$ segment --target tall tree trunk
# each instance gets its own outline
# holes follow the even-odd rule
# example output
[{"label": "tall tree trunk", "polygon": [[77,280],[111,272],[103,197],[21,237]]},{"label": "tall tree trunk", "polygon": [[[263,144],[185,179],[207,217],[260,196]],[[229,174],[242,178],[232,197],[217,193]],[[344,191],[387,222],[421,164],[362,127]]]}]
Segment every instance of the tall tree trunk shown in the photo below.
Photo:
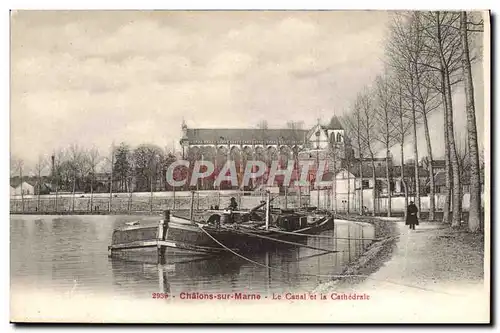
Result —
[{"label": "tall tree trunk", "polygon": [[404,152],[405,134],[405,130],[404,115],[402,101],[402,89],[400,85],[399,92],[399,115],[400,119],[399,120],[401,140],[400,143],[400,148],[401,170],[401,184],[404,188],[405,202],[404,213],[405,221],[407,216],[408,198],[408,191],[404,177],[405,176],[404,169],[405,164],[404,161]]},{"label": "tall tree trunk", "polygon": [[462,203],[460,173],[458,158],[454,136],[453,111],[451,93],[451,87],[449,79],[449,73],[445,67],[445,83],[447,102],[447,110],[448,142],[450,149],[450,159],[452,172],[453,184],[453,196],[452,205],[453,209],[452,220],[452,227],[459,227],[461,222]]},{"label": "tall tree trunk", "polygon": [[91,178],[91,182],[90,191],[91,191],[90,196],[90,211],[93,211],[93,175]]},{"label": "tall tree trunk", "polygon": [[372,212],[372,216],[375,216],[376,214],[376,193],[377,189],[376,178],[375,165],[373,153],[371,157],[372,171],[372,180],[373,184],[372,195],[373,207]]},{"label": "tall tree trunk", "polygon": [[127,189],[129,192],[128,207],[128,211],[130,211],[132,207],[132,198],[133,192],[132,183],[132,179],[129,179],[127,183]]},{"label": "tall tree trunk", "polygon": [[450,223],[450,210],[451,202],[452,182],[451,173],[450,152],[448,132],[448,120],[447,116],[448,112],[448,106],[445,92],[444,79],[444,75],[442,72],[442,94],[444,109],[444,136],[445,158],[445,187],[443,211],[443,223],[448,224]]},{"label": "tall tree trunk", "polygon": [[435,219],[435,181],[434,176],[433,159],[432,148],[429,131],[428,121],[426,112],[424,109],[423,114],[424,127],[427,149],[429,162],[429,166],[430,188],[429,199],[430,203],[429,220],[432,221]]},{"label": "tall tree trunk", "polygon": [[151,175],[150,180],[150,210],[152,213],[153,209],[153,178]]},{"label": "tall tree trunk", "polygon": [[351,213],[350,212],[350,161],[348,158],[347,163],[347,180],[348,178],[347,185],[347,214]]},{"label": "tall tree trunk", "polygon": [[23,184],[23,178],[22,171],[22,167],[20,167],[20,181],[21,195],[22,211],[23,213],[25,208],[24,201]]},{"label": "tall tree trunk", "polygon": [[474,92],[467,34],[467,14],[465,11],[461,13],[461,30],[462,46],[463,50],[462,55],[462,67],[463,71],[466,106],[467,121],[468,141],[470,168],[470,191],[469,210],[468,227],[470,232],[476,232],[480,230],[481,222],[481,190],[480,175],[479,158],[475,112]]},{"label": "tall tree trunk", "polygon": [[417,134],[416,113],[413,96],[412,98],[412,111],[413,133],[413,137],[414,163],[414,167],[415,189],[415,198],[417,209],[418,207],[417,217],[420,217],[421,204],[420,203],[420,186],[419,175],[418,162],[419,164],[418,157]]},{"label": "tall tree trunk", "polygon": [[405,175],[404,170],[404,136],[402,136],[402,138],[400,146],[401,169],[401,184],[404,188],[405,201],[404,214],[405,220],[407,216],[407,212],[406,208],[408,205],[408,192],[405,180],[404,179]]},{"label": "tall tree trunk", "polygon": [[363,187],[363,179],[362,158],[362,154],[360,154],[359,172],[360,176],[360,215],[362,215],[364,214],[364,210]]},{"label": "tall tree trunk", "polygon": [[333,193],[332,204],[332,208],[335,214],[336,212],[337,214],[337,202],[336,177],[336,160],[335,156],[336,152],[335,146],[336,144],[334,141],[333,146],[334,144],[333,153],[333,178],[332,189]]},{"label": "tall tree trunk", "polygon": [[461,208],[462,204],[461,199],[461,186],[459,168],[459,164],[454,137],[453,110],[449,68],[445,58],[445,54],[441,32],[441,24],[439,14],[437,11],[437,38],[439,55],[446,103],[445,111],[447,123],[447,130],[448,144],[450,156],[450,162],[452,171],[453,185],[453,198],[452,202],[453,208],[452,227],[458,227],[461,222]]},{"label": "tall tree trunk", "polygon": [[388,196],[387,215],[389,217],[391,217],[392,206],[391,183],[391,179],[389,171],[389,166],[390,160],[389,162],[390,156],[390,148],[388,143],[387,142],[386,151],[386,179],[388,191]]},{"label": "tall tree trunk", "polygon": [[74,211],[75,203],[75,199],[76,183],[76,172],[73,179],[72,196],[72,211]]},{"label": "tall tree trunk", "polygon": [[38,185],[37,202],[37,211],[40,211],[40,199],[41,199],[40,195],[41,187],[41,176],[39,172],[38,177]]},{"label": "tall tree trunk", "polygon": [[108,211],[111,212],[112,210],[112,206],[113,188],[113,184],[114,178],[113,180],[114,172],[114,142],[113,142],[111,150],[111,162],[110,177],[109,196],[109,200]]},{"label": "tall tree trunk", "polygon": [[60,181],[56,180],[55,191],[56,191],[55,194],[55,212],[59,211],[58,210],[58,192],[59,182]]}]

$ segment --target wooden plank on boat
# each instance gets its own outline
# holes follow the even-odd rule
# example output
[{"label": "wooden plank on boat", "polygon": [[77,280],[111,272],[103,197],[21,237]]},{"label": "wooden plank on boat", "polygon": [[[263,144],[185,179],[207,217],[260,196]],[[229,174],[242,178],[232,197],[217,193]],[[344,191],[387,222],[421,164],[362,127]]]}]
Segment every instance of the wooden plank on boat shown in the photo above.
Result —
[{"label": "wooden plank on boat", "polygon": [[201,253],[206,253],[223,252],[224,250],[223,248],[217,247],[210,247],[197,245],[193,245],[185,243],[180,242],[162,241],[158,241],[158,245],[161,246],[180,249],[183,250],[195,251]]},{"label": "wooden plank on boat", "polygon": [[146,241],[136,241],[120,244],[114,244],[110,246],[109,247],[110,250],[115,250],[132,249],[139,248],[156,247],[157,245],[157,240],[148,240]]}]

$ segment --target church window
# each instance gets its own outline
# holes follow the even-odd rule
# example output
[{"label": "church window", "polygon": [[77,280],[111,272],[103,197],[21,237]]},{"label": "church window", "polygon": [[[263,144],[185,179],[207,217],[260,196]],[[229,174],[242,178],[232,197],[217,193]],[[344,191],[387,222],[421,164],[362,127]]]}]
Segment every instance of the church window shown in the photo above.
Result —
[{"label": "church window", "polygon": [[337,133],[336,138],[336,142],[342,142],[342,135],[339,133]]}]

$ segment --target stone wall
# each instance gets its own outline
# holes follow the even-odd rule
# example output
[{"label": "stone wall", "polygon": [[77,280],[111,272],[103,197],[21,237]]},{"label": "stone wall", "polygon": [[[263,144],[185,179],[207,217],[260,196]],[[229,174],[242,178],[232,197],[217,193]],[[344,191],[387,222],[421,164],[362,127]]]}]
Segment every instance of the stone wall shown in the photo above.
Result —
[{"label": "stone wall", "polygon": [[[56,197],[53,195],[49,196],[41,196],[39,203],[37,197],[19,198],[10,198],[10,212],[68,212],[72,211],[83,212],[88,212],[92,211],[101,212],[108,212],[109,208],[110,198],[100,196],[92,198],[92,205],[90,195],[86,195],[83,197],[76,195],[74,198],[70,196]],[[167,196],[163,195],[153,196],[141,193],[130,196],[121,195],[111,199],[111,212],[138,212],[172,210],[183,210],[190,209],[191,201],[191,197],[187,195]],[[194,193],[193,202],[194,209],[208,209],[212,206],[218,205],[220,209],[228,206],[231,197],[235,197],[240,209],[250,209],[258,205],[265,200],[264,196],[257,195],[225,194],[219,194],[215,192],[205,193]],[[309,203],[309,196],[288,195],[288,196],[281,195],[275,198],[272,203],[274,207],[288,208],[299,207],[299,201],[304,205]]]}]

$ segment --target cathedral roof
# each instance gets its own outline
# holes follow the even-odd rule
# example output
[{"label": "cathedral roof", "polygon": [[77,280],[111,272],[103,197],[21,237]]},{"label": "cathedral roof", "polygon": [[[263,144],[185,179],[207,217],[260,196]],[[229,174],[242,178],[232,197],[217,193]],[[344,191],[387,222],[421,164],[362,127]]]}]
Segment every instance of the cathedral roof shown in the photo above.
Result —
[{"label": "cathedral roof", "polygon": [[213,128],[209,129],[197,128],[187,128],[187,139],[190,144],[213,143],[244,143],[249,144],[262,142],[266,142],[271,144],[286,143],[295,143],[300,144],[304,142],[305,136],[308,130],[292,129],[259,129],[245,128],[241,129],[221,128]]}]

